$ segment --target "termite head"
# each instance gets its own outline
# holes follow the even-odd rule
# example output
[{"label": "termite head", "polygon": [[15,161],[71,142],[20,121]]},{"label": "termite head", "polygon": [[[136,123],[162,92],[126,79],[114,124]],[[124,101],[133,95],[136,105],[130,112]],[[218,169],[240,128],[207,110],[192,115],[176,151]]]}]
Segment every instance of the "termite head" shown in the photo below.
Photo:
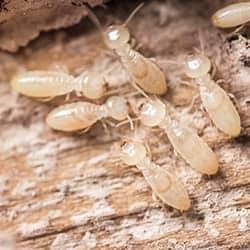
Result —
[{"label": "termite head", "polygon": [[104,41],[107,47],[108,47],[111,49],[117,49],[123,47],[129,42],[130,36],[128,29],[125,25],[111,25],[113,26],[109,26],[104,32]]},{"label": "termite head", "polygon": [[128,24],[136,14],[142,7],[144,4],[143,2],[137,6],[128,17],[126,21],[121,25],[113,25],[108,27],[104,32],[104,41],[107,47],[108,47],[111,49],[115,49],[122,48],[128,43],[130,39],[130,35],[129,31],[127,27]]},{"label": "termite head", "polygon": [[158,100],[146,102],[141,105],[139,109],[139,116],[141,121],[144,125],[152,127],[155,126],[159,125],[164,118],[165,118],[166,112],[166,108],[164,104],[159,100],[157,99]]},{"label": "termite head", "polygon": [[120,157],[122,161],[128,165],[136,165],[146,157],[146,148],[141,143],[137,142],[126,142],[122,144],[120,148]]},{"label": "termite head", "polygon": [[120,121],[125,120],[128,116],[128,105],[126,100],[125,99],[125,98],[118,96],[113,96],[108,98],[105,104],[105,106],[107,110],[108,115],[114,119]]},{"label": "termite head", "polygon": [[76,91],[81,92],[85,95],[84,96],[90,99],[98,99],[104,96],[104,95],[106,91],[106,87],[105,80],[98,74],[97,74],[90,72],[85,72],[76,78]]},{"label": "termite head", "polygon": [[198,53],[193,55],[187,56],[187,57],[185,61],[185,72],[188,77],[193,78],[199,78],[205,75],[210,71],[211,67],[211,63],[209,59],[209,58],[202,54],[198,54]]}]

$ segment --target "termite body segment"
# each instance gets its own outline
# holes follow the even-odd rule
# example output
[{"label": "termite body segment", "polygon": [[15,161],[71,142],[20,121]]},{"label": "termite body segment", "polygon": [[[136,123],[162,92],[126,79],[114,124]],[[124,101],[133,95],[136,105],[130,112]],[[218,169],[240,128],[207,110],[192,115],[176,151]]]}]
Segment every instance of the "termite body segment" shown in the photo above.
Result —
[{"label": "termite body segment", "polygon": [[185,63],[185,71],[188,76],[194,79],[194,80],[199,86],[201,99],[203,104],[215,126],[222,131],[227,134],[233,137],[240,135],[241,126],[240,117],[237,111],[232,102],[226,93],[211,77],[209,73],[211,65],[208,63],[209,59],[203,55],[196,54],[198,55],[189,56]]},{"label": "termite body segment", "polygon": [[110,117],[116,120],[120,121],[126,119],[128,115],[128,107],[126,102],[124,98],[117,96],[113,96],[108,98],[106,102],[102,105],[98,105],[87,102],[77,102],[63,105],[56,108],[49,113],[46,120],[47,124],[52,128],[56,130],[68,132],[82,130],[86,129],[90,127],[99,120],[104,119],[102,118]]},{"label": "termite body segment", "polygon": [[183,211],[189,209],[191,203],[187,192],[183,184],[175,175],[168,172],[161,167],[153,163],[146,155],[146,150],[144,146],[140,143],[126,142],[121,148],[121,160],[125,163],[129,165],[136,165],[140,169],[146,180],[152,189],[162,201],[166,204]]},{"label": "termite body segment", "polygon": [[128,29],[123,25],[113,25],[108,28],[104,33],[104,42],[109,48],[114,50],[120,57],[123,64],[129,73],[133,81],[138,85],[146,92],[152,94],[164,94],[167,90],[167,85],[166,80],[164,74],[158,66],[151,60],[145,57],[138,52],[132,49],[129,43],[130,35]]},{"label": "termite body segment", "polygon": [[24,72],[19,74],[12,79],[11,84],[14,90],[22,94],[27,96],[39,98],[48,97],[52,97],[66,94],[73,91],[74,87],[73,82],[74,84],[74,77],[62,72],[50,71],[30,71]]},{"label": "termite body segment", "polygon": [[215,13],[212,17],[212,22],[214,26],[221,28],[230,28],[244,24],[250,21],[250,2],[243,2],[239,3],[235,3],[218,10]]},{"label": "termite body segment", "polygon": [[98,74],[88,73],[86,72],[75,78],[67,73],[55,71],[30,71],[21,73],[14,77],[11,83],[13,89],[22,94],[31,97],[38,98],[42,98],[53,97],[67,94],[74,91],[85,96],[90,99],[97,99],[103,96],[105,92],[104,80]]},{"label": "termite body segment", "polygon": [[174,148],[192,168],[201,173],[211,175],[216,173],[218,169],[218,163],[216,155],[202,138],[201,138],[191,129],[177,122],[170,119],[167,115],[166,108],[164,104],[158,100],[145,103],[140,109],[140,119],[143,124],[151,127],[158,126],[164,130]]}]

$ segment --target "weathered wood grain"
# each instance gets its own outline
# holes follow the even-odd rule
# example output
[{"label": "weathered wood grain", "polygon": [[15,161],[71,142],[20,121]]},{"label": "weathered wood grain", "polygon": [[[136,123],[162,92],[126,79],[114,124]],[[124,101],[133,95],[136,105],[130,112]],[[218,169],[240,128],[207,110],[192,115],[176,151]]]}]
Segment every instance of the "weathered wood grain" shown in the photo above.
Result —
[{"label": "weathered wood grain", "polygon": [[80,22],[81,18],[87,15],[88,11],[85,7],[86,3],[93,7],[101,4],[105,1],[99,0],[41,0],[37,1],[21,0],[0,0],[0,48],[7,51],[15,52],[21,47],[25,46],[32,40],[39,36],[40,32],[45,31],[68,27]]},{"label": "weathered wood grain", "polygon": [[[128,76],[114,55],[106,50],[95,27],[86,21],[73,28],[43,35],[17,54],[0,53],[0,142],[0,248],[11,249],[11,243],[16,242],[16,249],[179,249],[249,249],[250,241],[249,221],[250,195],[250,109],[249,66],[246,62],[249,58],[249,41],[240,36],[235,36],[231,39],[226,39],[227,32],[219,31],[211,26],[209,16],[223,2],[217,1],[166,1],[149,1],[131,22],[130,27],[133,34],[141,44],[141,51],[159,62],[169,79],[170,91],[164,98],[170,102],[170,113],[172,117],[189,124],[212,146],[219,158],[220,170],[216,176],[209,178],[196,173],[179,157],[175,155],[166,137],[158,130],[138,129],[137,133],[145,131],[145,139],[149,143],[154,161],[179,175],[185,184],[192,200],[192,210],[182,213],[163,205],[153,194],[141,174],[135,167],[128,167],[120,162],[114,149],[114,143],[121,141],[120,134],[132,136],[127,125],[116,130],[112,127],[106,132],[99,123],[86,134],[68,134],[54,132],[45,125],[44,120],[51,107],[65,101],[59,98],[50,103],[41,103],[16,94],[10,88],[8,81],[17,71],[25,69],[46,69],[66,66],[71,73],[78,74],[82,69],[93,68],[99,72],[112,68],[108,78],[111,90],[124,85],[129,89]],[[235,96],[242,122],[242,130],[240,138],[232,139],[217,131],[202,108],[199,99],[195,102],[193,109],[189,112],[192,99],[197,92],[195,88],[184,84],[179,80],[186,80],[180,66],[166,64],[165,60],[181,60],[185,54],[192,52],[194,47],[199,47],[198,30],[201,30],[206,52],[217,66],[216,79],[223,78],[226,82],[221,86]],[[106,21],[119,19],[124,20],[137,3],[133,1],[124,3],[120,1],[109,6],[98,14],[110,13]],[[132,105],[136,97],[130,97],[129,100]]]}]

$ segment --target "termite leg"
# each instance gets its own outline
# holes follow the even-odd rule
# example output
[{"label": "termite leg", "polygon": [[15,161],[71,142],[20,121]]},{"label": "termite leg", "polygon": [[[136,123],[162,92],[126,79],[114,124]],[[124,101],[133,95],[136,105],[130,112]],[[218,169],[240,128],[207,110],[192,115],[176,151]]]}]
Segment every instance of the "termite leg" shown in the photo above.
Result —
[{"label": "termite leg", "polygon": [[227,93],[230,98],[236,107],[236,108],[238,112],[241,108],[240,105],[238,101],[233,93],[227,92],[229,93]]},{"label": "termite leg", "polygon": [[127,114],[127,118],[130,125],[130,129],[133,130],[134,130],[134,128],[133,119],[128,115]]},{"label": "termite leg", "polygon": [[135,49],[135,48],[137,44],[136,39],[132,37],[130,40],[130,44],[131,48]]},{"label": "termite leg", "polygon": [[107,124],[108,125],[112,127],[116,127],[116,124],[113,122],[107,119],[106,118],[105,123],[102,119],[101,121],[104,128],[104,129],[107,128]]},{"label": "termite leg", "polygon": [[99,49],[102,53],[102,55],[106,56],[114,60],[118,59],[117,58],[117,56],[118,55],[114,54],[114,52],[106,49]]},{"label": "termite leg", "polygon": [[100,120],[102,126],[106,134],[108,134],[110,137],[111,133],[107,125],[107,124],[112,127],[113,126],[115,126],[114,123],[110,122],[112,121],[104,120],[106,121]]},{"label": "termite leg", "polygon": [[[160,204],[162,207],[163,209],[165,207],[165,203],[162,203],[162,200],[154,193],[156,192],[152,192],[151,196],[153,201]],[[150,186],[149,189],[150,191]]]},{"label": "termite leg", "polygon": [[91,126],[89,127],[88,127],[82,130],[78,131],[78,134],[81,135],[86,133],[90,130]]},{"label": "termite leg", "polygon": [[67,93],[65,97],[65,102],[67,102],[71,99],[70,98],[71,93]]},{"label": "termite leg", "polygon": [[222,83],[226,83],[227,82],[223,79],[218,79],[218,81],[217,79],[215,83],[219,85]]},{"label": "termite leg", "polygon": [[227,82],[223,79],[219,79],[215,81],[216,84],[220,86],[222,84]]},{"label": "termite leg", "polygon": [[152,153],[149,145],[147,141],[144,143],[144,145],[145,147],[149,157],[149,159],[152,159]]},{"label": "termite leg", "polygon": [[[126,85],[119,88],[120,89],[116,89],[110,90],[105,92],[104,96],[110,96],[115,95],[119,93],[121,95],[122,93],[123,97],[125,94],[125,96],[129,95],[125,93],[127,93],[129,89],[129,85],[126,84]],[[138,93],[137,91],[136,93]],[[130,95],[130,92],[129,93]]]},{"label": "termite leg", "polygon": [[137,43],[136,39],[132,37],[130,40],[130,44],[131,48],[132,48],[137,51],[143,47],[143,44],[141,43]]},{"label": "termite leg", "polygon": [[149,96],[138,86],[137,85],[132,79],[131,84],[141,95],[143,95],[147,100],[151,100]]},{"label": "termite leg", "polygon": [[[246,42],[248,42],[248,39],[240,34],[243,33],[245,28],[246,28],[247,24],[244,24],[238,27],[233,31],[230,33],[226,35],[226,39],[229,40],[233,37],[236,36],[239,38],[239,37],[245,41]],[[240,32],[240,31],[243,31],[241,33]]]},{"label": "termite leg", "polygon": [[200,100],[200,94],[199,93],[197,94],[193,97],[191,102],[186,112],[189,113],[193,112],[195,104],[196,104],[197,100]]},{"label": "termite leg", "polygon": [[54,99],[54,97],[46,97],[42,98],[36,98],[34,99],[40,102],[48,102]]},{"label": "termite leg", "polygon": [[115,125],[116,128],[126,124],[129,123],[130,125],[130,129],[133,130],[135,129],[133,121],[134,122],[140,120],[139,118],[131,118],[128,114],[127,119],[127,120],[119,122],[119,123]]},{"label": "termite leg", "polygon": [[154,63],[158,62],[157,61],[155,57],[149,57],[151,58],[147,58]]},{"label": "termite leg", "polygon": [[246,27],[247,24],[243,24],[238,27],[233,31],[232,30],[232,34],[237,34]]},{"label": "termite leg", "polygon": [[174,156],[173,159],[174,162],[174,166],[177,166],[177,164],[179,156],[176,150],[174,148],[173,150],[174,154],[172,155]]},{"label": "termite leg", "polygon": [[201,30],[199,28],[198,33],[199,42],[200,46],[201,54],[205,55],[205,44],[204,40],[202,36]]},{"label": "termite leg", "polygon": [[214,78],[217,72],[217,66],[214,62],[212,65],[211,78]]},{"label": "termite leg", "polygon": [[61,72],[68,74],[69,74],[69,70],[67,66],[65,65],[57,64],[55,63],[51,65],[51,70]]},{"label": "termite leg", "polygon": [[178,82],[182,84],[193,88],[197,88],[197,85],[194,81],[194,79],[192,79],[189,81],[181,80],[181,78]]},{"label": "termite leg", "polygon": [[79,97],[83,97],[83,94],[79,91],[75,91],[76,96]]}]

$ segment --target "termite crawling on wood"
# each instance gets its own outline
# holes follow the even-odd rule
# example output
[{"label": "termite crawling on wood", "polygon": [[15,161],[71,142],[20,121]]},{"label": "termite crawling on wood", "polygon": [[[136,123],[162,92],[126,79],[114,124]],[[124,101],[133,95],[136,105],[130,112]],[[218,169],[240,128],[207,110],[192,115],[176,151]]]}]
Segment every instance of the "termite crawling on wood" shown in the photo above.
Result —
[{"label": "termite crawling on wood", "polygon": [[188,77],[193,78],[195,82],[199,85],[201,99],[203,104],[215,126],[222,131],[230,136],[235,137],[240,134],[241,126],[240,117],[237,111],[232,102],[224,90],[214,81],[209,73],[211,67],[211,63],[208,57],[201,53],[196,53],[187,57],[185,61],[185,72]]},{"label": "termite crawling on wood", "polygon": [[218,163],[217,158],[215,154],[202,138],[201,138],[191,129],[182,124],[178,123],[170,118],[167,114],[166,106],[158,99],[154,101],[148,101],[143,104],[139,109],[139,115],[141,122],[145,125],[150,127],[157,126],[164,130],[175,150],[189,163],[192,168],[201,173],[211,175],[216,173],[218,169]]},{"label": "termite crawling on wood", "polygon": [[212,22],[214,26],[221,28],[232,28],[240,25],[244,25],[245,23],[250,22],[250,2],[241,2],[239,3],[234,3],[216,11],[212,17]]},{"label": "termite crawling on wood", "polygon": [[123,97],[117,96],[112,96],[107,99],[105,103],[101,105],[94,104],[89,102],[76,102],[68,104],[62,105],[56,108],[49,113],[46,120],[48,126],[56,130],[70,132],[82,130],[86,130],[98,121],[104,118],[110,117],[118,121],[125,120],[128,116],[128,106],[126,101]]},{"label": "termite crawling on wood", "polygon": [[73,76],[63,72],[53,71],[29,71],[18,74],[12,79],[11,84],[14,90],[22,94],[30,97],[39,98],[52,98],[57,96],[64,95],[68,94],[74,91],[79,95],[83,95],[90,99],[98,99],[104,96],[105,92],[105,81],[102,75],[92,72],[85,72],[77,77],[73,77]]},{"label": "termite crawling on wood", "polygon": [[127,142],[121,146],[120,151],[120,157],[123,162],[128,165],[136,165],[141,172],[152,189],[157,195],[164,203],[180,210],[186,210],[190,208],[190,200],[186,189],[182,183],[174,174],[170,173],[154,163],[146,156],[146,150],[142,143],[135,142]]},{"label": "termite crawling on wood", "polygon": [[167,90],[167,85],[164,73],[161,70],[151,59],[145,57],[141,54],[133,49],[129,43],[130,38],[130,34],[127,25],[128,23],[139,9],[141,8],[143,4],[140,4],[131,14],[128,18],[123,24],[119,25],[110,25],[107,29],[103,31],[101,26],[98,20],[94,14],[90,10],[89,12],[90,16],[100,30],[103,36],[104,42],[108,48],[114,50],[116,54],[120,56],[122,62],[132,79],[132,83],[136,87],[137,85],[146,92],[152,94],[164,94]]}]

